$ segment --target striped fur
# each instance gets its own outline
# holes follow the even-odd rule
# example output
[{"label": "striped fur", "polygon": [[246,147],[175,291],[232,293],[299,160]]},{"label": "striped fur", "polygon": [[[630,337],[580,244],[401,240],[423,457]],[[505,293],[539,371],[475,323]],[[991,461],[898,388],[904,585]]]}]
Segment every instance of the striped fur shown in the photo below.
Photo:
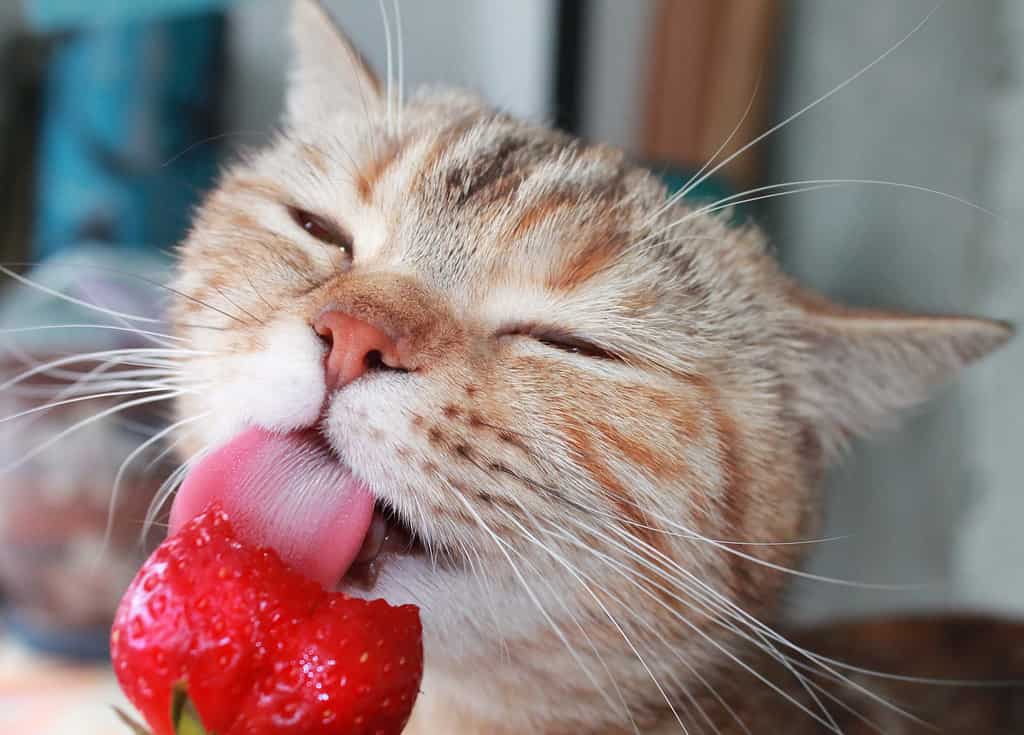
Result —
[{"label": "striped fur", "polygon": [[[729,545],[720,542],[790,542],[814,533],[814,485],[826,460],[854,433],[869,429],[1008,336],[1001,324],[963,319],[927,321],[841,311],[798,289],[767,256],[761,234],[679,204],[666,208],[664,186],[617,151],[511,118],[462,91],[430,90],[416,96],[401,110],[401,127],[387,118],[381,88],[312,1],[297,2],[296,33],[301,42],[286,131],[273,145],[230,169],[199,212],[180,254],[176,330],[206,355],[185,364],[188,377],[211,388],[178,401],[181,416],[213,411],[201,428],[181,439],[186,456],[225,440],[249,423],[286,431],[320,422],[338,455],[421,535],[437,563],[403,562],[379,580],[379,592],[422,605],[428,669],[410,733],[581,733],[680,732],[680,720],[695,729],[721,703],[708,693],[722,677],[747,676],[731,656],[744,656],[750,629],[735,609],[771,622],[787,567],[797,564],[800,545]],[[409,374],[369,376],[329,396],[319,373],[322,348],[308,321],[327,305],[346,310],[397,335],[414,368]],[[290,221],[289,205],[334,221],[354,238],[352,255],[313,240]],[[605,357],[564,351],[508,329],[539,326],[598,346]]]}]

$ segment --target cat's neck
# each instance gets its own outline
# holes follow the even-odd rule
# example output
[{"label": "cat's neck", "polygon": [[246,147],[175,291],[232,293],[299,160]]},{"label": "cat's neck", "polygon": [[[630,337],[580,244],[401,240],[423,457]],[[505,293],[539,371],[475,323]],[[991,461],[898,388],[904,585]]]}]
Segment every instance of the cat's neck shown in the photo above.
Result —
[{"label": "cat's neck", "polygon": [[[637,716],[636,728],[629,723],[595,725],[592,729],[583,729],[578,721],[554,723],[543,729],[530,729],[537,735],[633,735],[638,731],[646,735],[677,735],[681,732],[707,732],[710,722],[715,724],[710,731],[725,735],[748,735],[739,722],[762,722],[765,715],[788,726],[791,720],[800,720],[799,711],[758,681],[755,676],[737,677],[736,667],[714,663],[706,670],[695,672],[686,684],[688,693],[672,703]],[[424,681],[423,692],[404,735],[436,735],[443,732],[452,735],[521,735],[524,731],[520,723],[501,722],[498,707],[486,715],[479,706],[480,691],[468,690],[464,682],[453,688],[446,687],[443,681],[428,679]],[[752,648],[736,650],[735,655],[754,671],[781,679],[778,664],[769,657]],[[508,703],[513,710],[523,711],[535,705],[534,698],[529,698],[517,706],[513,700]],[[793,696],[806,694],[797,684]],[[793,730],[778,730],[804,735],[794,724]],[[520,696],[531,697],[528,693],[511,695],[510,699]],[[594,707],[600,706],[596,696]],[[681,719],[686,729],[680,727]]]},{"label": "cat's neck", "polygon": [[[733,653],[742,663],[717,661],[704,670],[694,671],[686,685],[687,692],[670,707],[666,705],[637,718],[636,727],[629,723],[595,725],[592,729],[583,729],[578,721],[552,724],[545,728],[528,730],[537,735],[677,735],[683,732],[713,732],[719,735],[747,735],[765,732],[784,732],[790,735],[812,735],[829,730],[822,722],[830,718],[851,727],[862,722],[852,719],[854,710],[863,711],[865,703],[855,690],[824,677],[806,676],[806,684],[776,658],[752,646],[734,649]],[[452,696],[445,696],[443,687],[433,687],[425,680],[422,695],[405,735],[523,735],[523,725],[503,722],[496,716],[483,715],[472,699],[481,693],[465,688],[448,690]],[[534,702],[524,701],[521,708],[529,708]]]}]

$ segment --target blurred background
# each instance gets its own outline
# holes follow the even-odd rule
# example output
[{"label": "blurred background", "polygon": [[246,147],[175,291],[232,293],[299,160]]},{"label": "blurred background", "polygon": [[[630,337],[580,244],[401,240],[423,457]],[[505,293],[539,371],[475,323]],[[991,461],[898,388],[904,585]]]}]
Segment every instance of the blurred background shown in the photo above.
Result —
[{"label": "blurred background", "polygon": [[[285,0],[0,0],[0,263],[0,538],[0,725],[53,735],[119,732],[109,706],[122,701],[104,665],[106,633],[113,607],[145,550],[139,539],[149,504],[174,466],[163,438],[172,388],[160,376],[166,342],[136,331],[162,332],[159,283],[167,275],[169,253],[221,163],[271,136],[280,112],[287,59]],[[1024,252],[1018,238],[1024,180],[1024,2],[1004,0],[936,4],[931,0],[634,0],[433,0],[400,4],[407,84],[441,81],[470,86],[515,113],[623,147],[679,187],[726,143],[719,161],[877,60],[934,11],[927,23],[851,84],[724,166],[693,195],[716,198],[770,184],[811,179],[863,179],[939,190],[998,212],[999,218],[924,190],[857,183],[749,202],[735,216],[762,224],[787,270],[831,296],[854,304],[987,315],[1024,324]],[[1017,340],[906,420],[904,430],[861,445],[828,479],[828,535],[842,538],[816,547],[810,572],[907,588],[890,592],[811,583],[797,585],[788,612],[801,621],[902,609],[979,609],[1024,614],[1024,487],[1023,340]],[[375,0],[326,0],[377,70],[385,69],[384,20]],[[85,400],[84,378],[103,385],[107,397]],[[152,380],[143,394],[129,378]],[[129,361],[111,354],[136,349]],[[21,274],[48,290],[25,286]]]}]

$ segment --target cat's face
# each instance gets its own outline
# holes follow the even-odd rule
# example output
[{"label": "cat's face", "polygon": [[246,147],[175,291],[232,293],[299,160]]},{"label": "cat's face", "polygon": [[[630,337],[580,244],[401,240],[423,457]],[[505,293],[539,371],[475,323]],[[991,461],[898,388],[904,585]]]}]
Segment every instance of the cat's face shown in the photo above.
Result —
[{"label": "cat's face", "polygon": [[[482,106],[428,98],[405,109],[401,135],[388,134],[384,120],[358,115],[291,136],[228,175],[201,214],[185,248],[177,288],[192,298],[179,302],[180,329],[196,349],[213,353],[188,363],[188,377],[209,387],[179,404],[182,417],[213,412],[196,427],[191,449],[229,440],[251,423],[279,431],[318,426],[341,460],[439,556],[436,569],[425,554],[399,555],[383,564],[373,594],[422,606],[433,663],[450,651],[460,664],[475,656],[481,663],[527,641],[553,650],[549,664],[564,678],[559,646],[541,606],[567,636],[578,637],[574,617],[592,631],[616,671],[638,663],[600,611],[603,602],[640,647],[656,641],[632,619],[648,617],[674,645],[700,638],[658,612],[671,598],[650,583],[675,563],[731,598],[741,584],[730,556],[685,534],[721,539],[793,539],[800,533],[806,485],[787,418],[775,342],[785,325],[776,294],[764,288],[758,246],[709,219],[683,228],[692,242],[635,244],[681,213],[676,209],[646,224],[665,198],[662,187],[614,154],[503,118]],[[325,342],[312,326],[325,309],[337,310],[383,330],[401,347],[401,370],[378,367],[334,391],[324,383]],[[310,235],[297,211],[315,212],[327,225]],[[744,591],[759,600],[774,587]],[[614,564],[583,553],[589,548],[614,560]],[[517,569],[541,602],[525,593]]]},{"label": "cat's face", "polygon": [[[297,15],[301,45],[287,131],[272,147],[229,171],[200,212],[181,253],[175,324],[197,354],[183,363],[183,376],[203,389],[179,400],[181,418],[203,415],[180,439],[187,456],[217,447],[253,425],[279,433],[313,429],[329,444],[333,456],[417,542],[407,549],[389,549],[373,564],[375,580],[338,580],[349,591],[420,605],[426,630],[426,703],[456,700],[480,721],[616,724],[657,716],[682,698],[695,670],[733,644],[738,609],[761,615],[772,607],[783,578],[773,565],[792,566],[798,546],[755,543],[795,541],[808,534],[813,481],[830,449],[1004,338],[1000,326],[967,320],[900,320],[834,309],[798,292],[776,269],[755,233],[666,201],[664,187],[616,153],[505,117],[470,96],[446,92],[423,93],[391,117],[377,87],[313,5],[302,2]],[[340,380],[330,360],[354,331],[323,329],[326,313],[384,336],[386,347],[357,353],[357,369]],[[316,502],[330,512],[332,488],[318,485]],[[272,492],[254,513],[272,516],[278,511]],[[296,476],[280,492],[307,492]],[[480,697],[456,696],[468,686]]]}]

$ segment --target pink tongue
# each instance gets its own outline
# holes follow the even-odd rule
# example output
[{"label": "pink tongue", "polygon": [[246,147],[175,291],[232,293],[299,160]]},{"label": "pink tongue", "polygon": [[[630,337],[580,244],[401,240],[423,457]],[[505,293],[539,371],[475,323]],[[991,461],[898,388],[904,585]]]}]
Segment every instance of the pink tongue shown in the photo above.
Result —
[{"label": "pink tongue", "polygon": [[220,501],[241,536],[251,543],[274,548],[284,560],[305,575],[332,589],[336,585],[354,561],[367,534],[373,517],[374,499],[367,487],[352,477],[347,468],[334,458],[318,436],[309,432],[276,435],[255,427],[245,431],[227,444],[207,455],[188,475],[178,492],[171,511],[170,530],[172,534],[213,501]]}]

